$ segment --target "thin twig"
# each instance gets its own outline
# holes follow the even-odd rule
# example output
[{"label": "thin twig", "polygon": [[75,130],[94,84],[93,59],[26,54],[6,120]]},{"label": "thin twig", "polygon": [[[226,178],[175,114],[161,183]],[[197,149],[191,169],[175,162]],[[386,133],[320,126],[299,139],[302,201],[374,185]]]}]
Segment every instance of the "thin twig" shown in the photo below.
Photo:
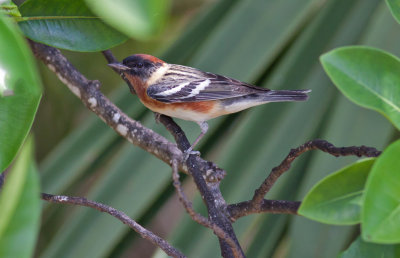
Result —
[{"label": "thin twig", "polygon": [[203,226],[211,228],[211,224],[209,220],[200,214],[195,212],[192,204],[188,199],[184,193],[182,186],[179,179],[178,167],[177,166],[176,161],[173,161],[172,166],[172,172],[173,184],[177,192],[180,201],[189,215],[190,215],[192,219]]},{"label": "thin twig", "polygon": [[102,51],[102,52],[104,56],[108,62],[109,63],[114,63],[118,62],[118,61],[115,56],[114,56],[110,50],[104,50],[106,51]]},{"label": "thin twig", "polygon": [[[104,50],[106,51],[102,51],[102,53],[106,59],[108,63],[117,63],[118,61],[111,51],[109,50]],[[111,68],[117,73],[119,73],[121,78],[129,85],[130,83],[128,79],[127,79],[123,73],[120,74],[119,71],[114,68]],[[131,88],[131,93],[134,94],[136,94],[132,89]]]},{"label": "thin twig", "polygon": [[54,195],[43,193],[41,195],[41,199],[51,202],[56,203],[65,203],[82,206],[89,207],[97,210],[103,212],[105,212],[116,218],[140,234],[143,238],[148,240],[163,250],[167,255],[175,257],[186,257],[180,251],[173,247],[166,241],[145,228],[133,220],[123,212],[104,204],[92,201],[82,197],[75,197]]},{"label": "thin twig", "polygon": [[285,172],[289,170],[293,161],[302,154],[308,151],[318,149],[322,151],[330,154],[336,157],[343,156],[356,156],[375,157],[379,156],[381,152],[376,149],[372,147],[362,146],[336,147],[332,144],[324,140],[319,139],[315,139],[305,143],[297,148],[291,150],[285,159],[281,163],[280,165],[272,169],[271,173],[269,175],[255,192],[251,202],[255,207],[261,207],[264,197],[275,183],[280,176]]},{"label": "thin twig", "polygon": [[184,192],[181,184],[179,180],[179,176],[177,162],[173,160],[172,167],[172,172],[173,184],[177,192],[180,201],[189,215],[190,215],[193,220],[200,224],[213,230],[216,235],[220,238],[225,239],[232,249],[234,257],[244,257],[241,251],[237,246],[235,242],[226,232],[206,218],[194,210],[192,202],[189,201]]}]

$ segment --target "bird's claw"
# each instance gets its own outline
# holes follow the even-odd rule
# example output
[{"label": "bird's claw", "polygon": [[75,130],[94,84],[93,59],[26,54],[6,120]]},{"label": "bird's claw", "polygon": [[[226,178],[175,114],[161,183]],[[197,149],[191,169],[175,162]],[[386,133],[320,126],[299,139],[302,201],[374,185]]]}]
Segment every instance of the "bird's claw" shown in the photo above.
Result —
[{"label": "bird's claw", "polygon": [[191,154],[192,155],[196,155],[200,156],[201,153],[199,151],[195,151],[190,148],[184,152],[183,163],[185,163]]}]

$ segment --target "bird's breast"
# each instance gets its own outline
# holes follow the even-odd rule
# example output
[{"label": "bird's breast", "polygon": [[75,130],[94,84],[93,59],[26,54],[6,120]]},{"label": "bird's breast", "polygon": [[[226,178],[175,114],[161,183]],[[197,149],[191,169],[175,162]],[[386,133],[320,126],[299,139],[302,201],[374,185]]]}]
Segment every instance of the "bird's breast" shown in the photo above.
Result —
[{"label": "bird's breast", "polygon": [[151,110],[165,115],[185,120],[192,121],[206,121],[215,117],[218,116],[219,104],[215,101],[192,102],[176,103],[163,103],[147,97],[147,99],[141,99],[142,103]]},{"label": "bird's breast", "polygon": [[154,112],[160,113],[169,116],[185,120],[192,121],[196,121],[200,122],[209,120],[216,117],[227,114],[232,112],[226,109],[225,105],[222,105],[220,100],[203,101],[195,102],[170,103],[166,103],[158,101],[149,97],[146,92],[146,87],[144,83],[138,78],[132,76],[130,79],[137,95],[142,103],[148,108]]}]

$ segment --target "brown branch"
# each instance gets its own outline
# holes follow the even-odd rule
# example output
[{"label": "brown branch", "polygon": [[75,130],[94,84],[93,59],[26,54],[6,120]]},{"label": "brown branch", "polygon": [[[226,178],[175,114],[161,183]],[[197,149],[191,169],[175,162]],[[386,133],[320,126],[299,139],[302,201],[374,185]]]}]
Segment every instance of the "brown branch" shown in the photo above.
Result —
[{"label": "brown branch", "polygon": [[230,219],[235,222],[238,218],[252,214],[259,213],[282,214],[290,214],[297,215],[297,211],[301,203],[296,201],[272,200],[267,200],[263,199],[261,205],[258,207],[255,206],[252,201],[247,201],[235,204],[228,205],[227,209],[230,215]]},{"label": "brown branch", "polygon": [[182,186],[179,179],[179,175],[178,168],[176,162],[177,161],[173,161],[172,166],[172,171],[173,185],[175,188],[177,192],[179,199],[186,211],[191,217],[192,219],[201,225],[205,226],[206,227],[211,228],[211,224],[209,220],[200,214],[199,214],[194,211],[192,203],[190,202],[184,193]]},{"label": "brown branch", "polygon": [[[132,119],[125,114],[101,93],[99,89],[100,85],[99,81],[92,81],[83,76],[61,53],[58,49],[28,40],[34,55],[39,59],[51,70],[55,73],[58,77],[83,103],[86,107],[92,111],[119,134],[130,142],[140,147],[170,165],[173,160],[179,160],[179,170],[188,173],[187,167],[182,163],[183,155],[181,151],[177,148],[176,144],[170,142],[165,138],[151,130],[145,127],[140,123]],[[209,170],[217,168],[215,164],[202,159],[198,159],[199,169],[205,173]],[[218,169],[220,177],[210,179],[219,180],[225,174],[222,169]]]},{"label": "brown branch", "polygon": [[289,170],[293,161],[302,154],[308,151],[318,149],[322,151],[330,154],[336,157],[343,156],[356,156],[375,157],[379,156],[381,152],[374,148],[365,146],[336,147],[332,144],[324,140],[319,139],[315,139],[305,143],[297,148],[290,151],[286,158],[282,161],[280,165],[272,169],[271,173],[269,175],[255,192],[251,202],[255,207],[260,207],[263,203],[264,197],[275,183],[280,176],[285,172]]},{"label": "brown branch", "polygon": [[[217,235],[219,239],[221,250],[221,255],[224,257],[239,257],[235,250],[239,250],[240,256],[245,256],[243,252],[234,232],[233,228],[226,209],[227,205],[219,189],[219,180],[206,182],[199,168],[199,156],[191,154],[188,158],[186,162],[190,174],[193,178],[195,183],[208,210],[208,215],[211,222],[223,230],[227,237],[221,237]],[[159,120],[174,137],[179,148],[183,151],[187,150],[191,146],[185,134],[179,126],[169,117],[164,115],[160,115]],[[226,240],[228,237],[234,241],[235,245],[234,250]],[[212,170],[205,175],[212,174]]]},{"label": "brown branch", "polygon": [[[104,50],[106,51],[102,51],[102,53],[106,59],[108,63],[117,63],[118,61],[115,56],[114,56],[110,50]],[[129,81],[125,76],[124,74],[120,74],[121,78],[129,85]],[[120,73],[115,68],[111,68],[117,73]],[[134,94],[134,91],[131,90],[131,93]]]},{"label": "brown branch", "polygon": [[215,224],[210,222],[209,220],[200,214],[194,211],[192,203],[188,199],[184,193],[182,186],[179,180],[178,165],[177,167],[176,161],[173,161],[172,166],[172,172],[173,184],[177,192],[180,201],[183,205],[185,209],[192,219],[198,223],[213,230],[216,235],[220,238],[224,239],[230,246],[232,248],[234,257],[244,257],[242,251],[238,247],[235,241],[222,229]]},{"label": "brown branch", "polygon": [[106,51],[102,51],[102,52],[104,56],[108,62],[109,63],[115,63],[119,61],[115,58],[115,57],[110,50],[104,50]]},{"label": "brown branch", "polygon": [[141,235],[141,237],[148,240],[160,248],[168,255],[174,257],[186,257],[180,251],[173,247],[166,241],[145,228],[133,220],[123,212],[104,204],[92,201],[82,197],[61,196],[42,193],[41,195],[41,199],[54,203],[64,203],[82,206],[89,207],[97,210],[103,212],[105,212],[118,219],[123,223],[127,225]]}]

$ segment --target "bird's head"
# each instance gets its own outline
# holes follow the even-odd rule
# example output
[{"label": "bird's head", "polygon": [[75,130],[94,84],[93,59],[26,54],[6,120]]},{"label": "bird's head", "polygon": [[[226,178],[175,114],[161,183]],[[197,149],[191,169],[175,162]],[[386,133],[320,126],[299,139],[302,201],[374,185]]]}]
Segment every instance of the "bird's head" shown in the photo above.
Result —
[{"label": "bird's head", "polygon": [[124,59],[122,63],[113,63],[107,64],[111,67],[116,71],[127,78],[129,78],[129,75],[137,77],[145,82],[150,78],[155,71],[165,63],[161,60],[153,56],[144,54],[135,54]]}]

